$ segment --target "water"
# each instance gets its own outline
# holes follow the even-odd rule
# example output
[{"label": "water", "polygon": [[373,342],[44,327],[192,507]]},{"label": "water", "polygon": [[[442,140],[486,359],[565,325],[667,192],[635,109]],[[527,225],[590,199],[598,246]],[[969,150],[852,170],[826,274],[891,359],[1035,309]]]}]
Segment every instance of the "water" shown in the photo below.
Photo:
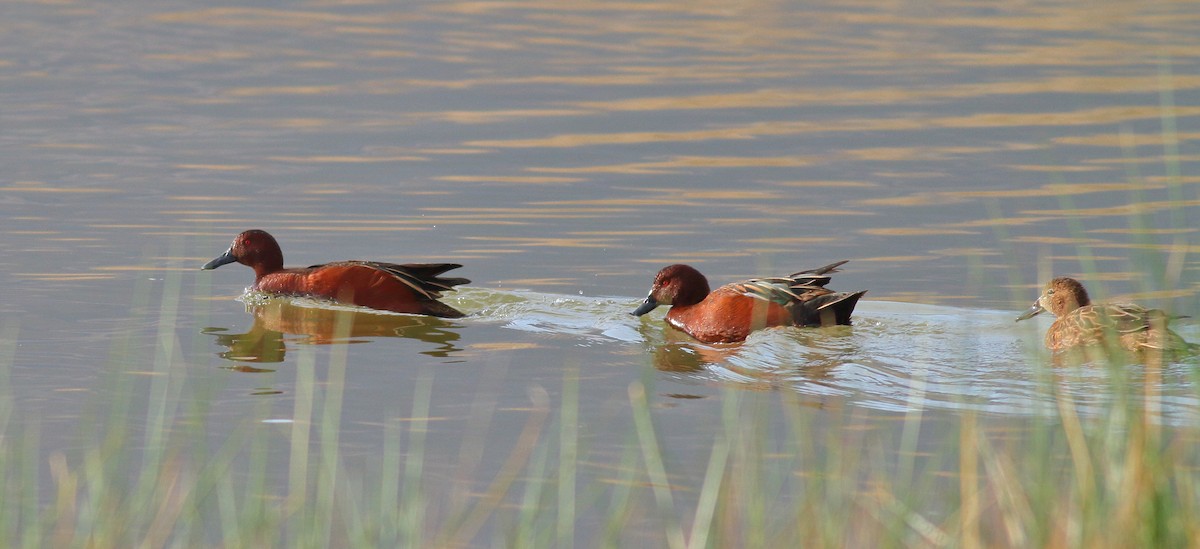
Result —
[{"label": "water", "polygon": [[[101,403],[129,399],[128,421],[137,431],[202,415],[216,427],[267,423],[283,441],[309,387],[342,388],[339,448],[366,461],[380,452],[382,426],[410,419],[419,388],[429,388],[431,475],[452,482],[476,458],[475,480],[492,478],[504,455],[465,459],[464,438],[508,448],[524,425],[533,390],[557,400],[571,371],[581,379],[580,416],[598,463],[628,447],[630,384],[645,383],[663,442],[677,467],[697,470],[727,391],[795,397],[817,410],[860,410],[885,431],[898,415],[919,411],[934,424],[970,410],[999,422],[1053,416],[1056,391],[1070,396],[1086,418],[1103,416],[1123,383],[1149,383],[1160,396],[1163,425],[1193,425],[1198,414],[1192,361],[1170,365],[1154,378],[1141,368],[1053,367],[1038,345],[1048,321],[1012,323],[1052,275],[1079,275],[1095,296],[1128,298],[1196,317],[1196,127],[1200,90],[1194,8],[1187,3],[1015,4],[994,7],[962,3],[542,3],[416,2],[402,5],[324,2],[208,8],[185,2],[128,1],[105,7],[30,1],[0,7],[0,280],[0,314],[12,357],[7,386],[20,422],[38,421],[44,453],[80,446],[80,423]],[[629,316],[659,268],[673,262],[693,263],[716,284],[809,268],[849,258],[831,288],[868,291],[852,328],[764,330],[737,346],[703,346],[664,328],[659,312],[640,319]],[[349,332],[336,328],[341,308],[242,295],[253,275],[236,264],[211,273],[197,270],[248,227],[270,230],[281,243],[289,266],[348,259],[459,262],[472,284],[447,298],[469,317],[443,320],[353,312]],[[1176,322],[1185,338],[1200,340],[1194,319]]]},{"label": "water", "polygon": [[[244,333],[225,328],[209,328],[231,369],[275,372],[274,364],[287,364],[287,349],[310,345],[391,344],[387,338],[402,338],[442,364],[470,364],[479,350],[523,354],[535,350],[587,348],[603,349],[623,364],[631,357],[662,372],[665,380],[683,385],[672,395],[679,398],[695,397],[685,387],[705,384],[792,391],[814,400],[839,400],[890,412],[971,410],[1000,415],[1053,415],[1061,392],[1079,397],[1081,408],[1099,414],[1115,403],[1105,397],[1117,376],[1144,385],[1139,366],[1114,372],[1099,364],[1049,360],[1037,346],[1048,322],[1016,324],[1014,312],[868,300],[857,307],[854,327],[779,328],[757,331],[741,344],[702,344],[666,326],[658,312],[643,319],[628,314],[638,300],[466,288],[445,300],[460,309],[476,311],[465,318],[453,320],[377,312],[304,298],[273,297],[252,292],[241,298],[253,323]],[[1200,409],[1191,377],[1196,361],[1185,359],[1169,364],[1151,389],[1166,401],[1163,420],[1190,424]],[[477,342],[473,332],[488,332],[502,341]],[[1184,337],[1197,339],[1192,325],[1183,328]]]}]

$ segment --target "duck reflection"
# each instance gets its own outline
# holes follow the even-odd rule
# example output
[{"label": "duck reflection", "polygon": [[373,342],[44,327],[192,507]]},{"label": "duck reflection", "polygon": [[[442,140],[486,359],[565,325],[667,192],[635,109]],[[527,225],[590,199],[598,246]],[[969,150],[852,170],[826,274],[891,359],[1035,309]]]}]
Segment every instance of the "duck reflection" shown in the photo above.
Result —
[{"label": "duck reflection", "polygon": [[[386,314],[329,307],[300,305],[285,297],[246,304],[246,310],[253,315],[253,324],[246,333],[228,333],[226,328],[215,327],[205,328],[201,332],[214,336],[218,344],[229,349],[218,354],[221,358],[238,363],[234,370],[252,372],[273,371],[251,365],[279,363],[285,359],[287,343],[321,345],[339,343],[355,343],[360,338],[387,337],[400,337],[420,340],[434,345],[433,349],[420,352],[435,357],[447,357],[461,349],[454,344],[461,336],[454,330],[458,325],[440,318],[412,315]],[[285,335],[303,336],[299,338],[290,337],[285,340]]]},{"label": "duck reflection", "polygon": [[745,344],[709,344],[701,343],[676,330],[664,329],[658,338],[646,333],[652,348],[653,367],[663,372],[680,373],[700,373],[715,365],[740,377],[740,385],[752,388],[769,388],[803,382],[827,384],[833,380],[836,370],[848,361],[857,349],[850,336],[852,332],[846,327],[803,329],[787,328],[773,331],[774,339],[767,338],[748,348]]},{"label": "duck reflection", "polygon": [[703,371],[709,365],[727,362],[729,358],[735,354],[740,345],[732,345],[716,347],[702,344],[688,338],[675,338],[668,335],[665,342],[653,344],[652,359],[655,368],[660,371],[678,373],[694,373]]}]

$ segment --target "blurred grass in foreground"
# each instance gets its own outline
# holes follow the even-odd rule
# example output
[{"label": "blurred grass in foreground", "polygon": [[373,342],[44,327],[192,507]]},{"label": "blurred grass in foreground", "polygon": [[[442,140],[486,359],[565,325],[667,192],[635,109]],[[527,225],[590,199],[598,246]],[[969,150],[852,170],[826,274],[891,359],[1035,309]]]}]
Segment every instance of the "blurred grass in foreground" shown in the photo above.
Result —
[{"label": "blurred grass in foreground", "polygon": [[[15,412],[6,376],[19,333],[14,321],[2,325],[3,397],[0,408],[0,543],[8,547],[321,546],[563,546],[772,547],[918,546],[1183,547],[1200,543],[1197,427],[1162,425],[1155,416],[1154,375],[1145,375],[1146,387],[1128,383],[1121,364],[1112,365],[1113,406],[1104,417],[1083,417],[1070,396],[1059,397],[1056,417],[999,418],[969,412],[925,418],[918,406],[907,414],[889,414],[860,408],[820,409],[795,394],[725,390],[721,417],[713,422],[709,455],[673,456],[660,446],[646,381],[629,385],[629,442],[611,463],[597,463],[580,440],[579,367],[565,364],[559,403],[540,387],[531,388],[523,429],[507,446],[486,449],[501,464],[492,477],[468,479],[478,490],[461,493],[426,475],[428,463],[446,458],[425,453],[432,378],[424,375],[412,385],[407,415],[380,427],[381,453],[361,466],[344,458],[338,443],[346,353],[336,352],[322,370],[311,352],[300,354],[291,425],[263,423],[267,410],[215,435],[200,419],[208,413],[205,395],[183,392],[170,339],[167,298],[144,425],[138,419],[143,410],[128,410],[136,384],[126,375],[114,374],[116,400],[99,404],[80,430],[83,447],[46,453],[39,447],[39,425]],[[117,341],[112,361],[120,362],[129,342]]]}]

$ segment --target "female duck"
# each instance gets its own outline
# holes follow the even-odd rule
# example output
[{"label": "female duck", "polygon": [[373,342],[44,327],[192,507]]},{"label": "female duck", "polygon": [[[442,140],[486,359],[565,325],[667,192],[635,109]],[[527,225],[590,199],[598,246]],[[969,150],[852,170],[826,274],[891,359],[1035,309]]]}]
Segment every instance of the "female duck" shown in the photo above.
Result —
[{"label": "female duck", "polygon": [[1058,352],[1083,345],[1097,345],[1113,343],[1128,351],[1152,350],[1169,351],[1185,351],[1191,347],[1184,339],[1166,327],[1170,319],[1163,311],[1126,303],[1092,304],[1082,284],[1073,278],[1059,277],[1051,280],[1032,307],[1018,317],[1017,321],[1028,319],[1047,310],[1057,317],[1045,335],[1045,346],[1052,351]]},{"label": "female duck", "polygon": [[302,268],[284,268],[281,249],[273,237],[263,230],[248,230],[238,235],[225,253],[204,265],[201,269],[210,270],[229,263],[237,262],[254,269],[256,278],[252,289],[268,293],[320,297],[342,303],[389,311],[452,318],[463,317],[463,313],[439,301],[442,292],[471,281],[464,278],[441,278],[437,275],[462,266],[454,263],[424,264],[397,264],[368,261],[343,261]]},{"label": "female duck", "polygon": [[672,326],[703,342],[711,343],[743,341],[753,330],[774,326],[825,326],[849,323],[854,307],[866,290],[852,293],[836,292],[823,288],[845,260],[821,268],[799,272],[785,277],[757,278],[723,286],[711,292],[706,277],[688,265],[677,264],[663,268],[656,276],[648,297],[632,314],[640,317],[662,304],[672,305],[665,319]]}]

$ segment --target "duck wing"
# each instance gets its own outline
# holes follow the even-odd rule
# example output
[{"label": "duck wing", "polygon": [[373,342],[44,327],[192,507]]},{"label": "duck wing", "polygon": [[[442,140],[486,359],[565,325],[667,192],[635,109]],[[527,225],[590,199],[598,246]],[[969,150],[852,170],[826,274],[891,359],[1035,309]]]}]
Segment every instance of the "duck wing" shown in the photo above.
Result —
[{"label": "duck wing", "polygon": [[831,280],[830,274],[839,271],[838,267],[849,261],[843,260],[819,268],[796,272],[785,277],[767,277],[751,279],[729,285],[730,288],[745,295],[786,306],[795,302],[803,302],[835,292],[824,288]]},{"label": "duck wing", "polygon": [[837,267],[847,262],[844,260],[816,269],[801,271],[785,277],[768,277],[752,279],[728,285],[730,289],[750,297],[778,304],[788,309],[797,323],[801,325],[817,325],[850,324],[850,317],[857,302],[866,292],[837,292],[823,287],[831,280],[829,274],[838,271]]},{"label": "duck wing", "polygon": [[1166,322],[1167,316],[1157,309],[1150,309],[1133,304],[1114,303],[1081,307],[1072,314],[1067,315],[1062,319],[1063,323],[1079,333],[1090,333],[1099,337],[1105,333],[1128,334],[1150,330],[1155,321]]},{"label": "duck wing", "polygon": [[446,263],[418,264],[399,264],[371,261],[343,261],[332,263],[310,266],[309,269],[332,266],[362,266],[384,272],[409,287],[416,293],[428,299],[433,300],[440,298],[442,292],[452,290],[454,286],[471,283],[469,279],[463,278],[446,278],[438,276],[448,271],[462,267],[462,264]]}]

